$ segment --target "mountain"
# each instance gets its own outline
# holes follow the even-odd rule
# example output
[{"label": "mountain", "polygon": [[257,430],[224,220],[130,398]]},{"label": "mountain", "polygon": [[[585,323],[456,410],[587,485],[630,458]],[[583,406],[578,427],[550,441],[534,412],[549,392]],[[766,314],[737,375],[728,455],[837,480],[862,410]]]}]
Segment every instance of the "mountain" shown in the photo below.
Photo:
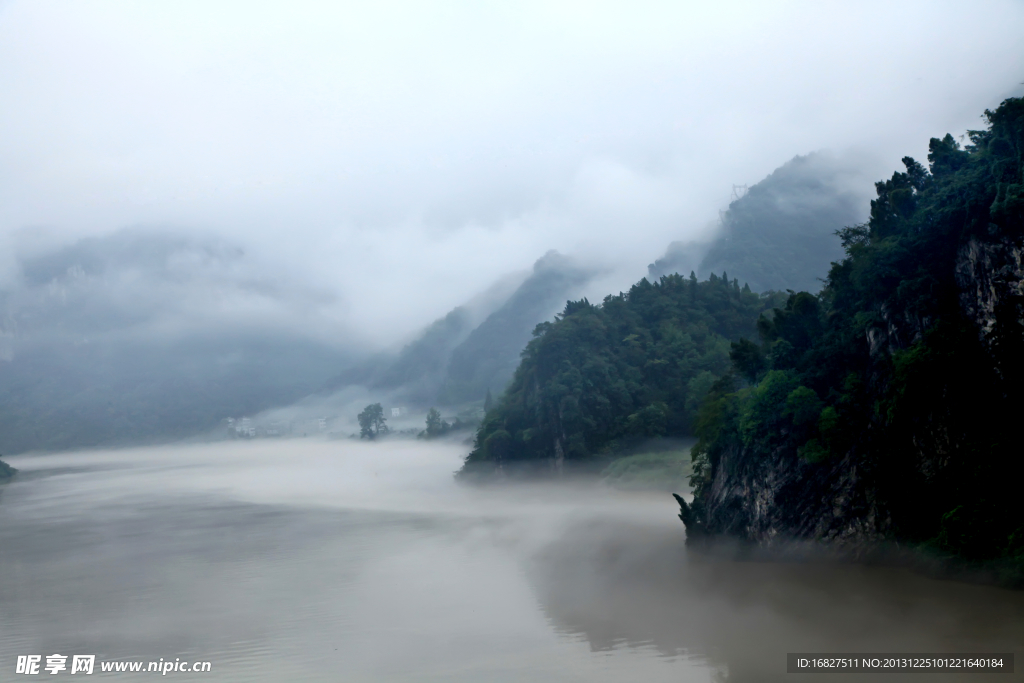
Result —
[{"label": "mountain", "polygon": [[793,158],[733,201],[722,214],[715,238],[709,242],[673,242],[662,257],[648,267],[651,280],[675,272],[686,274],[693,270],[702,279],[713,273],[726,272],[751,286],[754,291],[819,290],[831,263],[844,255],[834,231],[866,221],[867,196],[860,178],[860,163],[821,152]]},{"label": "mountain", "polygon": [[349,368],[328,380],[321,389],[321,393],[329,393],[350,385],[358,385],[380,391],[397,392],[400,400],[418,404],[436,402],[438,390],[445,379],[452,351],[462,343],[474,328],[474,315],[464,306],[459,306],[430,325],[396,355],[382,353]]},{"label": "mountain", "polygon": [[354,360],[348,352],[304,333],[306,321],[294,312],[317,307],[323,295],[271,280],[238,248],[222,242],[169,232],[126,230],[109,235],[16,254],[17,276],[0,294],[0,453],[167,441],[206,432],[227,417],[246,415],[297,400],[315,390],[326,376]]},{"label": "mountain", "polygon": [[593,271],[576,265],[572,260],[552,251],[538,260],[525,278],[505,278],[483,296],[453,310],[430,325],[396,355],[379,355],[334,377],[325,384],[323,392],[336,391],[344,386],[359,385],[377,392],[389,392],[393,402],[407,402],[424,408],[433,404],[451,406],[483,400],[488,390],[497,395],[504,390],[536,325],[551,317],[591,279]]},{"label": "mountain", "polygon": [[905,171],[877,184],[868,224],[844,229],[840,236],[847,257],[833,265],[821,294],[800,293],[758,324],[758,340],[735,343],[731,356],[742,381],[726,378],[711,391],[697,422],[700,441],[694,450],[695,496],[691,506],[680,500],[689,538],[732,537],[771,549],[792,540],[820,542],[857,555],[887,540],[986,567],[1009,582],[1024,582],[1024,517],[1019,488],[1024,472],[1016,421],[1024,370],[1024,99],[1013,98],[987,114],[987,129],[969,132],[970,144],[962,149],[951,136],[930,140],[927,170],[912,158],[904,158]]},{"label": "mountain", "polygon": [[530,275],[505,303],[490,315],[458,346],[452,351],[444,383],[439,393],[439,401],[444,404],[455,404],[482,399],[489,390],[496,395],[502,392],[511,379],[535,327],[552,316],[591,279],[594,271],[577,266],[569,259],[552,250],[536,262]]},{"label": "mountain", "polygon": [[691,434],[696,409],[704,395],[729,371],[729,341],[754,333],[759,314],[781,301],[777,294],[757,295],[748,288],[713,275],[704,282],[674,274],[650,284],[645,278],[624,293],[608,297],[599,305],[591,305],[586,299],[570,302],[555,320],[538,326],[510,385],[496,407],[487,414],[461,474],[468,477],[489,476],[498,472],[523,471],[558,472],[567,467],[590,469],[633,444],[654,437],[676,437]]}]

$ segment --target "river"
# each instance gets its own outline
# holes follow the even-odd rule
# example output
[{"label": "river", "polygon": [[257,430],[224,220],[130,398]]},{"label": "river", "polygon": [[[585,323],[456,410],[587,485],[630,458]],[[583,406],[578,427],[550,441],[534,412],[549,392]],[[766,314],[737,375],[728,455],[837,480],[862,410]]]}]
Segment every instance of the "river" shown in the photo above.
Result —
[{"label": "river", "polygon": [[[22,473],[0,491],[0,680],[14,680],[18,655],[96,654],[96,675],[102,680],[151,680],[154,674],[100,672],[102,661],[209,661],[210,672],[169,672],[169,679],[220,681],[648,682],[834,680],[838,675],[786,674],[786,652],[997,652],[1024,651],[1024,592],[936,580],[901,569],[832,564],[736,562],[687,556],[674,502],[666,493],[620,493],[592,484],[466,488],[451,479],[467,447],[457,443],[398,441],[371,443],[293,439],[192,445],[6,457]],[[1023,680],[1019,674],[915,674],[913,681]],[[838,680],[905,680],[905,676],[844,674]]]}]

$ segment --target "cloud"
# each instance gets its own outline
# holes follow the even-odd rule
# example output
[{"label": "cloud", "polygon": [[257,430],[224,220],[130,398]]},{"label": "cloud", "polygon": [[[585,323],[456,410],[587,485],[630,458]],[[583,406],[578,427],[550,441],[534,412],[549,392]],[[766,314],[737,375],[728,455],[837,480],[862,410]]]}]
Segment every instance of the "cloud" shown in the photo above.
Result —
[{"label": "cloud", "polygon": [[[306,319],[327,334],[344,325],[369,343],[385,345],[437,318],[508,272],[526,268],[550,248],[614,269],[608,288],[623,288],[641,276],[669,242],[699,234],[728,202],[732,184],[753,184],[791,157],[823,148],[854,149],[875,160],[870,172],[886,176],[906,153],[923,158],[929,137],[980,126],[979,113],[1015,91],[1024,71],[1024,8],[1017,2],[968,3],[518,3],[509,6],[451,3],[90,2],[74,4],[19,0],[0,5],[0,201],[0,285],[13,287],[19,274],[10,251],[26,230],[49,229],[54,248],[135,225],[173,226],[184,234],[212,235],[243,252],[264,285],[316,294]],[[180,309],[205,305],[201,300],[180,299]]]},{"label": "cloud", "polygon": [[82,238],[66,246],[37,241],[24,233],[17,235],[12,253],[16,274],[0,298],[0,329],[23,346],[42,342],[75,343],[107,341],[165,342],[194,335],[239,334],[257,335],[261,332],[324,341],[326,332],[334,332],[336,346],[346,335],[342,325],[331,326],[325,313],[338,304],[335,293],[307,288],[293,281],[281,280],[238,246],[213,235],[202,236],[164,229],[129,228],[107,235]]}]

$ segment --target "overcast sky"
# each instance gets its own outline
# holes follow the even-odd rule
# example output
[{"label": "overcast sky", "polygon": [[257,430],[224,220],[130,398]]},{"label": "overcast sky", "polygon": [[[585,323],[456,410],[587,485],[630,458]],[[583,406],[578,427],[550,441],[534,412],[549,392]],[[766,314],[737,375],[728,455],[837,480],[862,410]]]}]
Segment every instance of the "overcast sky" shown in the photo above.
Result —
[{"label": "overcast sky", "polygon": [[924,159],[929,137],[981,127],[981,111],[1020,91],[1024,77],[1023,2],[679,2],[650,3],[462,2],[138,2],[7,0],[0,10],[0,287],[18,287],[14,250],[112,233],[127,226],[210,235],[239,246],[262,275],[320,293],[315,325],[356,327],[361,336],[378,344],[405,335],[552,249],[613,269],[603,287],[627,287],[671,242],[701,232],[727,204],[733,184],[754,183],[792,156],[824,148],[862,154],[890,173],[906,153]]}]

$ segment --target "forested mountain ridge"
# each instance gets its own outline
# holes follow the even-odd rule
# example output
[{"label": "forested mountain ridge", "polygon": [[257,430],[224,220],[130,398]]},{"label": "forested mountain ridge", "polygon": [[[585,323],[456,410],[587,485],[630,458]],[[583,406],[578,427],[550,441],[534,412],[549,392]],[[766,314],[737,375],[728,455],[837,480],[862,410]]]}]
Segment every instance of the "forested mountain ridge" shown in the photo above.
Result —
[{"label": "forested mountain ridge", "polygon": [[[867,195],[858,184],[864,160],[818,152],[792,158],[732,202],[721,214],[720,229],[714,241],[698,244],[671,243],[664,255],[648,267],[650,283],[665,275],[697,271],[698,280],[729,271],[756,291],[819,288],[831,261],[842,257],[842,249],[834,235],[835,230],[865,220]],[[515,290],[491,299],[502,301],[478,318],[479,308],[462,305],[432,324],[396,354],[383,353],[351,367],[326,382],[321,392],[333,392],[351,384],[365,387],[372,392],[387,392],[391,401],[424,407],[431,405],[453,406],[480,401],[488,391],[497,396],[509,385],[534,326],[554,315],[565,300],[578,297],[595,272],[554,251],[535,262],[532,272]]]},{"label": "forested mountain ridge", "polygon": [[987,114],[988,129],[970,132],[970,144],[963,148],[950,136],[930,140],[927,170],[911,158],[904,158],[905,170],[878,184],[868,223],[839,232],[847,257],[833,265],[821,295],[795,294],[780,309],[758,321],[759,343],[744,340],[733,345],[731,356],[739,378],[725,378],[712,389],[697,418],[693,505],[680,501],[689,539],[728,535],[768,547],[792,539],[821,541],[856,551],[886,539],[926,546],[967,560],[997,561],[1018,581],[1024,574],[1024,510],[1018,500],[1023,469],[1017,425],[1024,347],[1024,101],[1014,97]]},{"label": "forested mountain ridge", "polygon": [[512,468],[561,470],[565,465],[585,465],[638,440],[661,436],[679,436],[689,433],[700,399],[729,369],[729,341],[753,333],[759,313],[780,303],[779,295],[759,295],[724,274],[700,283],[692,273],[688,279],[677,274],[663,277],[653,284],[644,279],[625,293],[608,297],[598,306],[584,299],[568,303],[556,320],[538,325],[510,385],[495,409],[488,413],[462,471],[464,476],[485,475]]}]

